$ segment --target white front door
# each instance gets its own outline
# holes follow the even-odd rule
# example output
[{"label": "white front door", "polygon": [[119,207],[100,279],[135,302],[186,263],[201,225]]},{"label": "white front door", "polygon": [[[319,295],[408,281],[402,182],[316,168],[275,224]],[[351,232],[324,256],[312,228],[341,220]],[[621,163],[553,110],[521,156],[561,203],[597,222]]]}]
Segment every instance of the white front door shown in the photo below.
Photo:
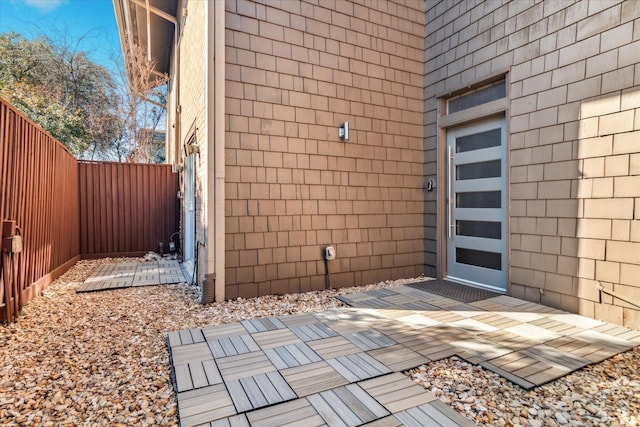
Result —
[{"label": "white front door", "polygon": [[507,241],[508,237],[507,216],[507,151],[505,122],[504,118],[497,118],[448,129],[447,137],[447,279],[504,292],[507,288]]},{"label": "white front door", "polygon": [[195,155],[192,154],[187,156],[185,161],[184,204],[184,240],[183,257],[185,262],[194,260],[195,250]]}]

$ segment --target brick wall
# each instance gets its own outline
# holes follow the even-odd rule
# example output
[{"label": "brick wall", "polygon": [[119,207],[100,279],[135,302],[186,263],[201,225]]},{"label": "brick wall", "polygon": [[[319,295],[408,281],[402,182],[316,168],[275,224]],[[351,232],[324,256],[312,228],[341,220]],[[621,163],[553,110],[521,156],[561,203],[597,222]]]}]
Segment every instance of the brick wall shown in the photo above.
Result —
[{"label": "brick wall", "polygon": [[[598,291],[598,285],[631,302],[640,301],[640,56],[640,1],[519,1],[430,1],[427,8],[426,65],[426,118],[427,170],[435,170],[437,159],[437,97],[508,70],[510,106],[508,113],[510,160],[510,294],[627,326],[640,327],[640,311],[637,306]],[[437,220],[425,230],[432,249],[428,256],[436,263]],[[438,201],[434,198],[426,203],[426,213],[435,216]]]},{"label": "brick wall", "polygon": [[[323,289],[326,284],[322,248],[332,243],[337,248],[337,259],[329,263],[333,286],[355,285],[393,278],[416,276],[423,272],[423,114],[424,2],[382,1],[271,2],[227,1],[226,136],[226,262],[227,298]],[[338,140],[338,125],[348,120],[351,134],[347,142]]]}]

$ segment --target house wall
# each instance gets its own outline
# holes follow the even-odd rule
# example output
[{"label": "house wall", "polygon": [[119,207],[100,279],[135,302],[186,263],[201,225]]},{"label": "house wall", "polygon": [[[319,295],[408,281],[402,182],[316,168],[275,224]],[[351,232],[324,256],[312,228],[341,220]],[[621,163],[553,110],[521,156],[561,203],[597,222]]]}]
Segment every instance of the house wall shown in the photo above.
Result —
[{"label": "house wall", "polygon": [[[194,134],[199,148],[199,154],[195,154],[196,196],[196,242],[205,242],[207,227],[207,154],[208,149],[205,110],[205,85],[206,19],[205,2],[189,0],[180,3],[178,10],[187,9],[186,17],[181,13],[181,34],[179,40],[179,105],[172,104],[169,109],[175,111],[177,106],[179,113],[179,136],[177,141],[169,142],[178,145],[179,157],[184,164],[184,151],[183,147]],[[197,259],[198,284],[202,283],[206,269],[207,255],[207,248],[196,243]],[[171,116],[169,126],[176,125],[175,116]],[[184,225],[184,200],[182,200],[182,220]],[[181,190],[184,191],[184,173],[182,173]],[[175,101],[173,91],[168,95],[168,99]],[[176,60],[175,49],[171,59]]]},{"label": "house wall", "polygon": [[[640,260],[640,47],[640,1],[478,1],[459,1],[428,1],[427,8],[425,116],[426,170],[437,170],[438,144],[442,144],[438,126],[438,98],[508,70],[509,93],[508,132],[510,156],[510,295],[631,327],[640,327]],[[435,216],[440,200],[434,198],[426,202],[425,209],[433,227],[426,227],[427,257],[435,268],[437,264],[438,221]],[[597,290],[599,285],[621,297],[615,298]]]},{"label": "house wall", "polygon": [[[357,285],[386,279],[417,276],[423,272],[423,81],[425,2],[366,2],[304,2],[292,1],[257,3],[250,1],[226,1],[226,35],[226,298],[231,298],[325,289],[325,268],[321,249],[334,244],[338,258],[328,263],[333,287]],[[348,120],[350,127],[349,141],[338,140],[338,126]]]}]

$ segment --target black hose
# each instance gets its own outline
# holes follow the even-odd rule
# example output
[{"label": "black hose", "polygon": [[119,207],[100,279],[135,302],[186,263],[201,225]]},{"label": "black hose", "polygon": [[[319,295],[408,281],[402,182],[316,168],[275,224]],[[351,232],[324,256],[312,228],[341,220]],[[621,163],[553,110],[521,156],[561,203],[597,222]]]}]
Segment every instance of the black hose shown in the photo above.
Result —
[{"label": "black hose", "polygon": [[328,265],[328,260],[325,256],[324,258],[325,268],[326,273],[325,278],[325,289],[331,289],[331,285],[330,272]]}]

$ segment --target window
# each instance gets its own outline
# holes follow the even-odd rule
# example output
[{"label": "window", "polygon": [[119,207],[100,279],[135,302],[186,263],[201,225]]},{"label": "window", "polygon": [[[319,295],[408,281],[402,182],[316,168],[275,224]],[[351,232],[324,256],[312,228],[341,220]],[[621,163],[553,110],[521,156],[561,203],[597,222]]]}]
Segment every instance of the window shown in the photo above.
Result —
[{"label": "window", "polygon": [[482,87],[477,89],[449,99],[447,103],[447,113],[449,114],[468,109],[480,105],[488,103],[492,101],[506,97],[506,83],[504,79],[499,81]]}]

